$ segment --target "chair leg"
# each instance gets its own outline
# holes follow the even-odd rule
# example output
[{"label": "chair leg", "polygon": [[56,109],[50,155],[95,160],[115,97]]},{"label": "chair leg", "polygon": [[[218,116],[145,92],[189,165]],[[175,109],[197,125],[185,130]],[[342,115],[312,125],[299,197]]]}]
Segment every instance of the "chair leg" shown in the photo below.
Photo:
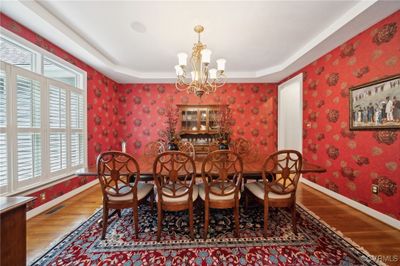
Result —
[{"label": "chair leg", "polygon": [[264,202],[264,237],[267,238],[268,236],[268,213],[269,209],[268,202]]},{"label": "chair leg", "polygon": [[292,217],[292,223],[294,234],[296,235],[298,234],[297,229],[297,222],[296,211],[296,207],[294,203],[291,209]]},{"label": "chair leg", "polygon": [[101,239],[104,240],[106,235],[106,232],[108,224],[108,207],[109,206],[105,205],[103,207],[103,211],[102,228],[102,235]]},{"label": "chair leg", "polygon": [[119,210],[117,210],[118,217],[121,218],[122,217],[120,208]]},{"label": "chair leg", "polygon": [[138,204],[136,201],[134,204],[133,211],[134,220],[134,224],[135,236],[137,240],[138,238],[139,227],[138,224]]},{"label": "chair leg", "polygon": [[239,203],[238,200],[235,204],[234,211],[235,227],[235,237],[239,237]]},{"label": "chair leg", "polygon": [[190,202],[189,205],[189,224],[190,236],[193,241],[194,239],[194,223],[193,218],[194,220],[193,209],[193,202]]},{"label": "chair leg", "polygon": [[160,203],[158,203],[157,207],[158,205],[157,211],[158,215],[157,236],[157,241],[160,241],[161,235],[162,220],[163,218],[162,211],[162,207]]},{"label": "chair leg", "polygon": [[205,200],[204,207],[205,216],[204,225],[204,233],[203,237],[205,241],[207,238],[209,222],[209,203],[206,201]]},{"label": "chair leg", "polygon": [[153,190],[150,195],[150,202],[151,212],[153,212],[154,206],[154,202],[155,194]]}]

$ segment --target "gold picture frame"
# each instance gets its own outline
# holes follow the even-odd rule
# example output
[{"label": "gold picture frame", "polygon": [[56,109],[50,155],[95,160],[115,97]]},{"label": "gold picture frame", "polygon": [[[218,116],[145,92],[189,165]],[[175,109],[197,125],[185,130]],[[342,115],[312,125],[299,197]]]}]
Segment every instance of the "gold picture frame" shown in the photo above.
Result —
[{"label": "gold picture frame", "polygon": [[349,108],[350,130],[363,130],[386,129],[400,129],[400,74],[388,77],[364,84],[357,86],[351,88],[349,97],[350,101]]}]

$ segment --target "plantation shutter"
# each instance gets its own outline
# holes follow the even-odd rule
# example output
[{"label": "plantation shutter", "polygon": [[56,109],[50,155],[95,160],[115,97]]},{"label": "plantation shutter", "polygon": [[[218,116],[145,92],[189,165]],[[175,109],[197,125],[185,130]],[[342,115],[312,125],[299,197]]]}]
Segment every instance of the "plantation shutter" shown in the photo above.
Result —
[{"label": "plantation shutter", "polygon": [[67,131],[66,133],[67,125],[67,102],[66,90],[62,88],[59,88],[53,85],[49,85],[49,125],[50,129],[49,142],[50,172],[52,173],[63,170],[67,169]]},{"label": "plantation shutter", "polygon": [[31,180],[40,177],[42,173],[41,154],[41,134],[40,130],[41,124],[41,98],[40,81],[20,75],[16,75],[16,111],[17,119],[17,166],[16,173],[18,182],[22,181]]},{"label": "plantation shutter", "polygon": [[84,163],[84,142],[83,121],[84,115],[83,117],[84,112],[83,107],[84,109],[83,95],[71,91],[71,167],[82,166]]},{"label": "plantation shutter", "polygon": [[7,126],[7,103],[6,78],[6,74],[4,70],[0,69],[0,188],[6,188],[8,184],[8,167],[7,144],[7,136],[6,132]]}]

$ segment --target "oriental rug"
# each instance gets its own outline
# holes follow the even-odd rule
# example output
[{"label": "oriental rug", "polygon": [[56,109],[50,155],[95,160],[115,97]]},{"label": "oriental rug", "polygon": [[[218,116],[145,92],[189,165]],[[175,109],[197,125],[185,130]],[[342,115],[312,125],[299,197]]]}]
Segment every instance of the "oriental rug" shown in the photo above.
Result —
[{"label": "oriental rug", "polygon": [[156,210],[152,213],[147,205],[141,205],[139,212],[139,225],[140,229],[139,238],[135,239],[133,228],[132,210],[127,209],[123,211],[121,218],[116,217],[112,219],[108,227],[106,239],[101,241],[101,228],[97,222],[101,217],[102,210],[98,211],[76,229],[66,236],[60,241],[52,245],[48,251],[34,261],[31,265],[180,265],[379,265],[366,251],[356,245],[326,224],[304,207],[297,205],[298,221],[298,235],[294,234],[291,227],[291,216],[288,210],[271,208],[269,215],[269,238],[265,239],[262,234],[263,222],[263,208],[240,209],[240,238],[235,238],[233,234],[234,228],[233,210],[211,210],[209,233],[209,237],[205,242],[202,238],[204,217],[201,208],[195,211],[195,240],[190,240],[188,225],[188,212],[165,212],[161,242],[156,242],[157,220]]}]

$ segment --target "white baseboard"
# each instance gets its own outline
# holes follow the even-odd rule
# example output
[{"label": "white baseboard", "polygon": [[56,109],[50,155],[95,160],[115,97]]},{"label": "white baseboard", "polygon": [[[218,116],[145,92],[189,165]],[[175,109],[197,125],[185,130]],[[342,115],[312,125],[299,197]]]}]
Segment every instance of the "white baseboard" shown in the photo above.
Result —
[{"label": "white baseboard", "polygon": [[337,193],[317,184],[306,179],[301,177],[300,181],[308,186],[309,186],[335,199],[342,202],[347,205],[368,215],[399,230],[400,228],[400,221],[394,218],[379,212],[371,208],[357,202]]},{"label": "white baseboard", "polygon": [[91,187],[95,185],[99,182],[98,179],[96,179],[92,181],[73,190],[57,198],[27,212],[26,217],[27,220],[47,210],[64,201]]}]

